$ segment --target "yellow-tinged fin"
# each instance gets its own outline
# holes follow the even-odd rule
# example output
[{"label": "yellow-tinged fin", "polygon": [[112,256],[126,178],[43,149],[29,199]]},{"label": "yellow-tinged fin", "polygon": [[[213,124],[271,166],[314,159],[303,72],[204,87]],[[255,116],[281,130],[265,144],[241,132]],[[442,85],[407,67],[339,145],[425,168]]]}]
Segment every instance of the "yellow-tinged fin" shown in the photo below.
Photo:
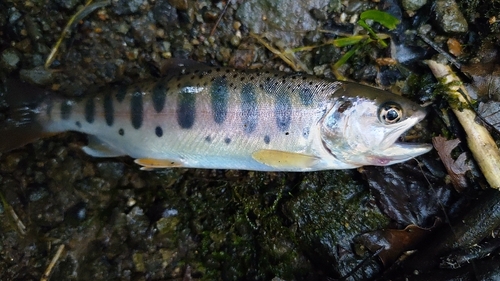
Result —
[{"label": "yellow-tinged fin", "polygon": [[252,154],[252,158],[257,161],[263,164],[279,169],[305,169],[313,167],[316,162],[320,159],[315,156],[305,154],[290,152],[275,150],[271,150],[263,149],[257,151]]},{"label": "yellow-tinged fin", "polygon": [[183,167],[183,164],[179,162],[174,161],[167,159],[159,159],[143,158],[139,158],[141,159],[136,159],[134,162],[137,164],[142,165],[141,170],[149,170],[165,168],[172,168]]}]

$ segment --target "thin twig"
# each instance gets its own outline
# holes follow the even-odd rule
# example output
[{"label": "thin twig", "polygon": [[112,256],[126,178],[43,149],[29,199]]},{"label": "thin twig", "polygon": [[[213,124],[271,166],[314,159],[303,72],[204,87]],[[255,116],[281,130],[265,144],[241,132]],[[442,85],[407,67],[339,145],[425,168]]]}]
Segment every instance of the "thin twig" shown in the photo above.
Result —
[{"label": "thin twig", "polygon": [[59,38],[53,47],[44,65],[45,69],[49,69],[49,68],[53,61],[58,51],[61,44],[66,36],[74,26],[75,24],[84,18],[96,9],[104,7],[112,3],[110,0],[102,1],[91,4],[93,0],[89,0],[82,9],[77,12],[76,14],[72,16],[66,25],[61,34]]},{"label": "thin twig", "polygon": [[219,24],[222,18],[226,12],[228,7],[231,3],[231,0],[227,0],[226,4],[220,14],[215,24],[210,33],[210,36],[213,36],[215,32],[215,31]]},{"label": "thin twig", "polygon": [[51,273],[55,265],[56,264],[65,248],[65,244],[61,244],[58,249],[56,253],[47,267],[45,271],[40,280],[41,281],[48,281]]}]

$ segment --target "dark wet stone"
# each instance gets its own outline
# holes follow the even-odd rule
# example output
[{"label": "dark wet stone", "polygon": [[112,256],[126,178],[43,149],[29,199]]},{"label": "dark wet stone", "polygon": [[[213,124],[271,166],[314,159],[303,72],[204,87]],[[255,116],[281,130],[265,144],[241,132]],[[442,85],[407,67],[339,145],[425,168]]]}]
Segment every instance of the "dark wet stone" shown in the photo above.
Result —
[{"label": "dark wet stone", "polygon": [[68,9],[72,9],[73,8],[82,1],[76,0],[56,0],[55,2],[61,7]]},{"label": "dark wet stone", "polygon": [[17,68],[20,61],[20,55],[18,51],[13,48],[9,48],[4,50],[1,54],[0,61],[0,65],[1,67],[9,72],[16,69]]},{"label": "dark wet stone", "polygon": [[[249,30],[257,34],[268,32],[268,36],[275,38],[289,44],[294,43],[298,45],[297,37],[293,35],[295,30],[299,30],[303,32],[315,30],[317,27],[317,23],[311,15],[309,11],[315,8],[323,11],[330,1],[326,0],[303,1],[273,0],[249,0],[242,3],[238,8],[236,15]],[[265,15],[265,20],[262,19]]]},{"label": "dark wet stone", "polygon": [[49,195],[49,194],[48,190],[44,187],[35,187],[37,188],[33,189],[31,193],[29,193],[29,200],[32,202],[38,201],[44,198]]},{"label": "dark wet stone", "polygon": [[439,0],[435,2],[434,9],[434,17],[436,24],[438,24],[443,31],[447,33],[464,33],[468,31],[468,24],[465,18],[461,12],[457,4],[454,0]]},{"label": "dark wet stone", "polygon": [[43,66],[39,66],[31,69],[22,69],[20,72],[20,77],[22,80],[27,82],[31,84],[44,85],[46,85],[51,82],[53,78],[52,73],[51,71],[44,69],[44,67]]},{"label": "dark wet stone", "polygon": [[415,11],[419,9],[427,3],[427,0],[402,0],[402,5],[405,10]]},{"label": "dark wet stone", "polygon": [[178,26],[179,21],[178,23],[178,18],[176,9],[167,1],[157,1],[153,9],[153,16],[156,22],[156,23],[165,28]]}]

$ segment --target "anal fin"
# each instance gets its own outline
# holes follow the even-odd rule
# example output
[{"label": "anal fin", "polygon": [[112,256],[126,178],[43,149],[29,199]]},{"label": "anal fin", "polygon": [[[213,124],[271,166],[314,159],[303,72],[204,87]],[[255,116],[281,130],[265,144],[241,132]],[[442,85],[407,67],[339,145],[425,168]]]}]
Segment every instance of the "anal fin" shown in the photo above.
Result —
[{"label": "anal fin", "polygon": [[311,168],[319,159],[318,157],[311,155],[304,154],[284,151],[263,149],[257,151],[252,154],[252,158],[257,161],[261,163],[277,169],[292,170],[299,170]]},{"label": "anal fin", "polygon": [[107,143],[98,138],[98,137],[90,135],[88,138],[88,145],[82,148],[83,151],[87,154],[94,157],[104,158],[105,157],[117,157],[125,155],[124,153],[111,146]]},{"label": "anal fin", "polygon": [[165,168],[172,168],[183,167],[183,164],[179,162],[174,161],[167,159],[159,159],[143,158],[139,158],[141,159],[136,159],[134,162],[137,164],[142,165],[141,170],[149,170]]}]

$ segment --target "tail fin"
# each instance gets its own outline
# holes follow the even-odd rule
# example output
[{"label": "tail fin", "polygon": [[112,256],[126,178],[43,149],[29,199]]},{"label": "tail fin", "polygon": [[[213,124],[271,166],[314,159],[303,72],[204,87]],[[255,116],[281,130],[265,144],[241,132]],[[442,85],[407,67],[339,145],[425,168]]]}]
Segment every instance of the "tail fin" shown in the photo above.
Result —
[{"label": "tail fin", "polygon": [[38,139],[44,136],[43,127],[37,120],[37,116],[41,110],[42,101],[47,97],[47,91],[25,83],[15,80],[8,80],[3,90],[5,103],[6,106],[0,106],[0,152],[6,152],[21,147]]}]

